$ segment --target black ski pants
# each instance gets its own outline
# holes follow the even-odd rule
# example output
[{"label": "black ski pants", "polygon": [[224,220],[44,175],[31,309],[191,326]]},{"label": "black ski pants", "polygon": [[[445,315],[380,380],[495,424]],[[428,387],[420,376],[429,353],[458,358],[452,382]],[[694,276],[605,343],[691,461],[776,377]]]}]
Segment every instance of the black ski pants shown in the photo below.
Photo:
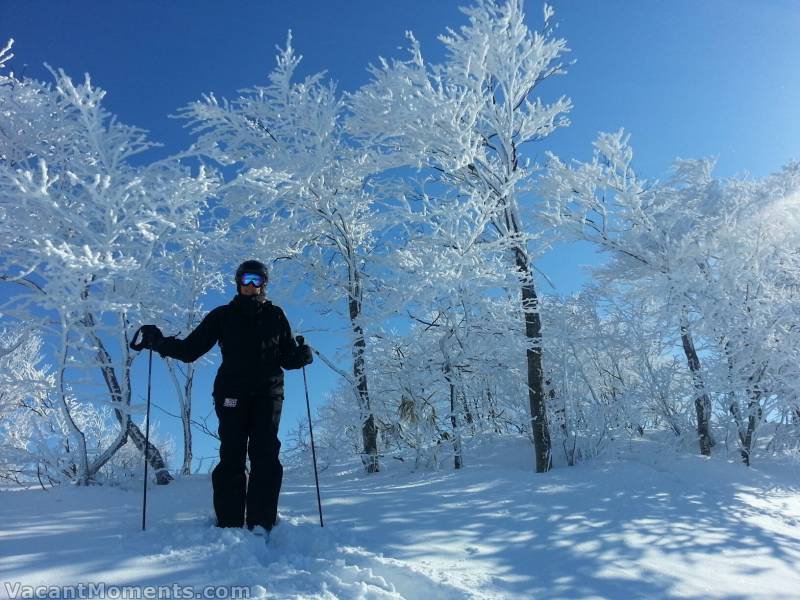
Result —
[{"label": "black ski pants", "polygon": [[[279,460],[280,443],[277,434],[283,397],[255,395],[236,398],[214,397],[215,410],[219,421],[220,451],[220,461],[212,472],[213,500],[218,527],[241,527],[245,524],[251,528],[259,525],[270,531],[276,522],[278,501],[283,475],[283,468]],[[249,479],[246,475],[246,456],[250,461]]]}]

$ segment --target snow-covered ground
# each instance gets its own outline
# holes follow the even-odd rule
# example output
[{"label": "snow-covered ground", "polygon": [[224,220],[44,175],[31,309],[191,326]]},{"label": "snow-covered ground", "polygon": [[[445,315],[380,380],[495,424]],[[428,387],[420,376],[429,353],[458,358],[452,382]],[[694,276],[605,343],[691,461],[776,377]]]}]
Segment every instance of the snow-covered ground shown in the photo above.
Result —
[{"label": "snow-covered ground", "polygon": [[[800,599],[800,465],[792,462],[757,464],[751,469],[723,460],[671,454],[645,441],[622,457],[538,475],[530,472],[530,451],[524,442],[472,446],[464,471],[413,472],[403,463],[388,464],[385,472],[367,477],[354,465],[326,468],[321,475],[326,526],[319,528],[312,474],[308,468],[288,469],[280,506],[282,518],[268,545],[248,531],[213,528],[209,476],[192,476],[149,490],[147,532],[140,532],[141,490],[101,487],[0,492],[0,598],[12,597],[38,585],[167,586],[172,594],[182,594],[186,585],[211,597],[225,597],[231,590],[203,586],[246,586],[250,598],[536,598],[729,598]],[[106,588],[107,597],[125,597],[123,588]]]}]

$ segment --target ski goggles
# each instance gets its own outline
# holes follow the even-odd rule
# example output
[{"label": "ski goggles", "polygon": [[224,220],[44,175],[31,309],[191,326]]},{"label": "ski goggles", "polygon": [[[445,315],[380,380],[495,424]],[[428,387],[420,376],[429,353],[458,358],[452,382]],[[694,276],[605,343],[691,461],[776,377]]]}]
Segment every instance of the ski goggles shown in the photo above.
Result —
[{"label": "ski goggles", "polygon": [[265,282],[265,278],[263,275],[255,273],[244,273],[240,276],[239,280],[242,285],[245,286],[252,284],[256,287],[261,287]]}]

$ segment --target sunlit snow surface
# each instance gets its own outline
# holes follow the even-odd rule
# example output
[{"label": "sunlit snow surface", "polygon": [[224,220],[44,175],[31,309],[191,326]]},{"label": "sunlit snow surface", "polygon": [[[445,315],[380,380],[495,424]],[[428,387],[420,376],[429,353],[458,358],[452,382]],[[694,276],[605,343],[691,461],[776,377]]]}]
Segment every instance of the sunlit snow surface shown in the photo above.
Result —
[{"label": "sunlit snow surface", "polygon": [[354,465],[327,466],[321,474],[326,527],[319,528],[312,474],[307,468],[288,469],[280,506],[282,520],[268,544],[246,531],[214,529],[209,476],[184,477],[167,486],[149,488],[147,532],[141,532],[141,490],[100,487],[1,492],[0,501],[0,597],[9,597],[14,585],[74,585],[92,582],[123,586],[249,586],[250,598],[582,598],[800,598],[800,465],[789,460],[758,464],[749,470],[734,462],[668,453],[644,441],[613,459],[538,475],[529,472],[530,449],[523,440],[503,444],[475,444],[467,450],[464,471],[414,472],[405,464],[385,458],[387,469],[367,477]]}]

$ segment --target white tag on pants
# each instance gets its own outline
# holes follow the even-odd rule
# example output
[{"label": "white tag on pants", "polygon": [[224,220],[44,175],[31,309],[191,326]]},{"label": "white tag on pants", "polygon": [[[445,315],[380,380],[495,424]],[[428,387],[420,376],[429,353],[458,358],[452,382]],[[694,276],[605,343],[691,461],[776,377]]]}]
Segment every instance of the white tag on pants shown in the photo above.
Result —
[{"label": "white tag on pants", "polygon": [[237,399],[235,398],[225,398],[224,401],[223,406],[226,407],[236,407],[237,403]]}]

